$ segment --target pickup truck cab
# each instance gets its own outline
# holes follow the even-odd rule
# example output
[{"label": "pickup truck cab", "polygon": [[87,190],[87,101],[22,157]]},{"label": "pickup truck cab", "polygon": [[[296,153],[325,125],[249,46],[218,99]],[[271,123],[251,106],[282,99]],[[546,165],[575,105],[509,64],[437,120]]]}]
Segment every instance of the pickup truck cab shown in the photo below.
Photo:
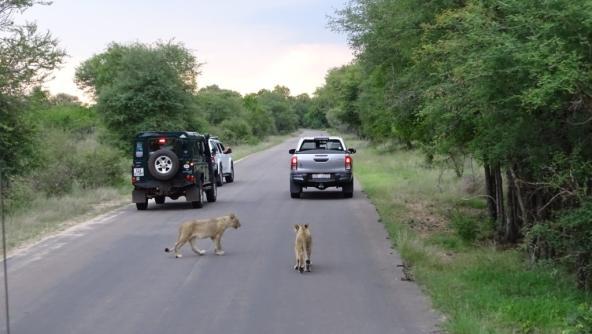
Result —
[{"label": "pickup truck cab", "polygon": [[299,198],[303,188],[312,187],[323,190],[329,187],[336,187],[341,188],[344,197],[349,198],[353,197],[353,160],[351,155],[357,151],[352,148],[347,148],[342,138],[338,137],[303,137],[299,141],[296,149],[290,149],[289,152],[292,156],[290,162],[291,169],[290,176],[290,193],[292,198]]}]

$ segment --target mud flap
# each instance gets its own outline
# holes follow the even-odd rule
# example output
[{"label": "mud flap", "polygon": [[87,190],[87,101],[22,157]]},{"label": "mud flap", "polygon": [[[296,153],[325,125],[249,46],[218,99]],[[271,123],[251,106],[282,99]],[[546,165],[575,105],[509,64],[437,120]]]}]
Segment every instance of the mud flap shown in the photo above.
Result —
[{"label": "mud flap", "polygon": [[196,202],[201,200],[201,196],[199,187],[191,187],[191,188],[186,190],[185,196],[187,201],[190,202]]},{"label": "mud flap", "polygon": [[144,191],[138,190],[133,190],[132,195],[132,202],[135,203],[145,203],[146,201],[146,194]]}]

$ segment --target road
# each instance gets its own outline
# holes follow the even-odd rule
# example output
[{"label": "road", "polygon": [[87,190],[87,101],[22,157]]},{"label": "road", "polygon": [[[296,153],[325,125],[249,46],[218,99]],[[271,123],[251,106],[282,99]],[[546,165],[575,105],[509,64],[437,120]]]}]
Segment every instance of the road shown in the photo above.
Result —
[{"label": "road", "polygon": [[[367,333],[434,333],[439,318],[415,284],[401,280],[400,259],[392,250],[375,210],[356,183],[353,199],[343,199],[339,192],[307,190],[302,199],[291,199],[288,190],[289,158],[288,149],[296,145],[296,138],[248,157],[236,164],[236,181],[219,189],[217,203],[209,203],[202,209],[192,209],[187,203],[180,201],[158,205],[150,201],[148,211],[138,211],[131,205],[68,230],[13,255],[8,259],[11,333],[77,334],[84,333],[251,333],[255,334],[278,333]],[[211,241],[202,239],[198,244],[209,251],[205,256],[196,256],[187,245],[182,250],[184,258],[176,259],[162,250],[173,245],[179,224],[186,219],[220,216],[232,212],[240,217],[242,228],[225,232],[222,244],[226,252],[224,256],[214,256]],[[312,273],[300,274],[292,269],[293,261],[294,223],[309,223],[313,236]],[[3,310],[0,316],[0,332],[5,331]]]}]

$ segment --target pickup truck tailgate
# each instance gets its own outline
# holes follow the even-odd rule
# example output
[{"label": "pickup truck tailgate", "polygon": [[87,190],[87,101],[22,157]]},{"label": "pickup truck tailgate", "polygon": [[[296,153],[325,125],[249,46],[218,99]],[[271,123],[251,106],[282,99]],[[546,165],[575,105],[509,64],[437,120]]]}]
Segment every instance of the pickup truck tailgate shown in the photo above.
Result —
[{"label": "pickup truck tailgate", "polygon": [[326,173],[343,172],[345,165],[345,159],[346,153],[340,154],[298,154],[298,172],[313,173]]}]

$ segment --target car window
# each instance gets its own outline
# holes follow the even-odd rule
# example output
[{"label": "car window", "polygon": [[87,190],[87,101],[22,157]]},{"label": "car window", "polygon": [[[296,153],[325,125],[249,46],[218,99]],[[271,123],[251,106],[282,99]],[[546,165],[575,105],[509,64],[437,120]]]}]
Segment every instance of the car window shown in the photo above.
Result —
[{"label": "car window", "polygon": [[167,149],[175,151],[175,148],[179,149],[179,146],[178,139],[174,138],[167,137],[165,138],[160,137],[158,138],[153,138],[148,141],[149,152],[153,152],[162,149]]},{"label": "car window", "polygon": [[336,139],[312,139],[308,140],[304,140],[300,147],[299,151],[324,151],[326,150],[343,152],[344,150],[340,140]]}]

